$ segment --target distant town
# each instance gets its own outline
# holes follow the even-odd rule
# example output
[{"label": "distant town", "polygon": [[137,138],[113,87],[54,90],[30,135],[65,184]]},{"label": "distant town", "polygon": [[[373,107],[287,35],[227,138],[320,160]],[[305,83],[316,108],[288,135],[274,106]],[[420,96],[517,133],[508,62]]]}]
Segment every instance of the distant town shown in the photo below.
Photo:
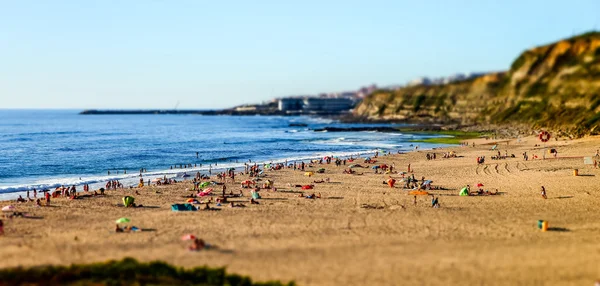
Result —
[{"label": "distant town", "polygon": [[[375,84],[362,87],[355,91],[351,91],[328,93],[323,93],[316,95],[298,95],[276,98],[269,101],[257,104],[246,104],[227,109],[217,110],[108,110],[85,110],[79,114],[96,115],[125,114],[189,114],[212,115],[306,115],[334,116],[349,114],[356,105],[365,97],[377,91],[384,91],[397,90],[404,87],[403,85],[399,85],[379,87]],[[467,74],[456,74],[446,77],[434,78],[422,77],[408,82],[405,86],[425,85],[436,85],[472,79],[487,74],[485,73],[471,73]]]}]

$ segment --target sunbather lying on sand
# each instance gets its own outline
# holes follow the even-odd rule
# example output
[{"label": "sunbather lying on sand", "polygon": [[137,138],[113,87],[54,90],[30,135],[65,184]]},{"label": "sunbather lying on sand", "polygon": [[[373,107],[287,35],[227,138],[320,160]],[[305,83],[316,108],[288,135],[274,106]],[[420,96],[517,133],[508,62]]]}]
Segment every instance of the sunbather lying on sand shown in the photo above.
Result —
[{"label": "sunbather lying on sand", "polygon": [[312,199],[321,198],[321,194],[320,193],[317,195],[316,196],[313,192],[312,194],[305,197],[308,199]]},{"label": "sunbather lying on sand", "polygon": [[247,206],[241,203],[237,203],[237,204],[233,202],[231,202],[230,205],[230,207],[245,207]]},{"label": "sunbather lying on sand", "polygon": [[131,227],[125,226],[122,228],[121,229],[117,223],[116,227],[115,232],[132,232],[139,231],[140,229],[134,226]]},{"label": "sunbather lying on sand", "polygon": [[313,183],[323,183],[328,182],[331,180],[328,178],[324,179],[318,180],[313,181]]},{"label": "sunbather lying on sand", "polygon": [[215,246],[210,244],[205,243],[205,241],[201,239],[197,238],[193,240],[193,244],[188,247],[188,250],[192,251],[209,250],[207,249],[219,248]]}]

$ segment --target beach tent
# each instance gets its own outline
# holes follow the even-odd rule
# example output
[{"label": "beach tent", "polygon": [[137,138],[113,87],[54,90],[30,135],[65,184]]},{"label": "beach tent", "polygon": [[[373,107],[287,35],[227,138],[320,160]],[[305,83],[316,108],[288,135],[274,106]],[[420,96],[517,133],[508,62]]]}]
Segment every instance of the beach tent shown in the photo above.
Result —
[{"label": "beach tent", "polygon": [[460,190],[459,196],[468,196],[469,194],[467,188],[468,187],[464,187],[464,188]]},{"label": "beach tent", "polygon": [[126,196],[122,198],[123,203],[125,207],[129,207],[133,205],[135,199],[133,198],[135,197],[130,196]]},{"label": "beach tent", "polygon": [[393,188],[396,181],[395,179],[391,178],[390,177],[387,181],[387,184],[391,187]]},{"label": "beach tent", "polygon": [[187,203],[185,204],[173,204],[171,207],[172,211],[196,211],[197,209],[196,207],[191,204]]}]

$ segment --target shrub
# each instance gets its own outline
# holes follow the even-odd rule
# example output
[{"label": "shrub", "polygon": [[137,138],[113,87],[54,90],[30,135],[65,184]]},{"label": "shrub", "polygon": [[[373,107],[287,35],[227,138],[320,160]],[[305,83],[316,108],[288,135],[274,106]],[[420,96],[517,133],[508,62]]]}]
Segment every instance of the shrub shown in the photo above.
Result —
[{"label": "shrub", "polygon": [[120,261],[111,261],[104,263],[64,266],[46,266],[27,268],[9,268],[0,270],[0,285],[21,285],[25,284],[36,285],[92,285],[96,284],[107,285],[172,285],[235,286],[249,286],[253,285],[268,286],[281,286],[286,285],[290,286],[295,285],[292,281],[286,284],[277,281],[266,282],[260,283],[252,282],[251,278],[232,274],[227,274],[224,268],[197,267],[189,270],[158,261],[147,263],[141,263],[131,258],[126,258]]}]

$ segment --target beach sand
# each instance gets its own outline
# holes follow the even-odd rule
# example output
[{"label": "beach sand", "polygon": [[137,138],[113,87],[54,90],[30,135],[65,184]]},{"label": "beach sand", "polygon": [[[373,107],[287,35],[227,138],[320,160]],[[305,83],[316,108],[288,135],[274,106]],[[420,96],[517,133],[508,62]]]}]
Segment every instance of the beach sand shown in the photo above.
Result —
[{"label": "beach sand", "polygon": [[[533,145],[539,143],[535,137],[498,143],[498,149],[517,157],[492,161],[491,140],[478,139],[475,147],[454,147],[436,151],[438,160],[425,161],[426,151],[379,157],[378,163],[394,164],[399,171],[406,171],[409,162],[417,179],[424,177],[449,190],[430,191],[439,197],[441,208],[431,208],[431,197],[419,196],[416,207],[399,182],[394,190],[382,183],[389,175],[375,174],[372,169],[357,169],[363,176],[342,174],[343,166],[317,165],[314,170],[324,167],[327,172],[308,178],[300,171],[287,170],[266,172],[279,190],[300,191],[286,184],[308,184],[315,180],[330,178],[330,183],[317,184],[313,192],[323,194],[321,199],[302,199],[295,193],[261,191],[260,205],[248,205],[249,190],[243,192],[246,208],[223,207],[218,211],[172,212],[169,205],[185,202],[191,182],[139,189],[141,195],[134,195],[133,190],[107,191],[108,196],[76,200],[54,199],[51,207],[36,208],[34,203],[14,204],[18,210],[44,218],[40,219],[17,218],[5,220],[5,236],[0,238],[0,267],[25,265],[86,263],[131,257],[144,261],[160,260],[186,267],[203,265],[227,267],[228,271],[249,276],[258,281],[272,280],[295,281],[300,285],[590,285],[600,278],[600,201],[599,170],[583,163],[582,156],[592,156],[600,146],[600,138],[548,142],[548,147],[557,148],[559,159],[525,161],[521,155],[524,151],[541,156],[543,150]],[[219,246],[220,250],[189,252],[179,237],[190,232],[210,243]],[[458,196],[459,189],[470,183],[474,191],[476,183],[484,183],[484,189],[501,191],[499,196]],[[114,233],[114,220],[127,216],[135,226],[151,230],[135,233]],[[117,206],[124,195],[136,196],[136,202],[153,208],[126,208]],[[550,230],[544,233],[536,227],[539,219],[549,221]],[[247,177],[236,176],[237,184],[227,184],[227,191],[239,192],[239,182]],[[455,150],[459,158],[441,159],[441,152]],[[487,157],[485,165],[476,165],[476,156]],[[539,193],[542,185],[546,187],[548,199],[544,200]],[[362,204],[379,205],[383,209],[363,209]],[[579,169],[580,176],[573,176],[573,168]]]}]

